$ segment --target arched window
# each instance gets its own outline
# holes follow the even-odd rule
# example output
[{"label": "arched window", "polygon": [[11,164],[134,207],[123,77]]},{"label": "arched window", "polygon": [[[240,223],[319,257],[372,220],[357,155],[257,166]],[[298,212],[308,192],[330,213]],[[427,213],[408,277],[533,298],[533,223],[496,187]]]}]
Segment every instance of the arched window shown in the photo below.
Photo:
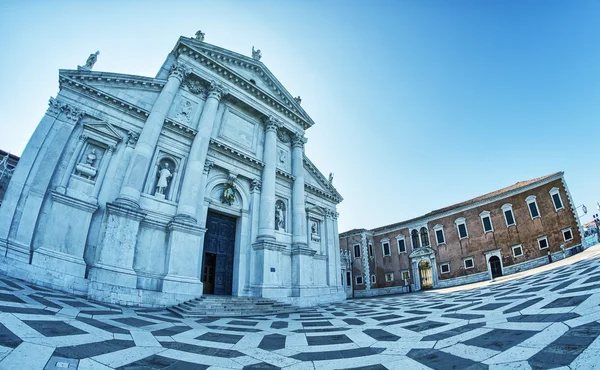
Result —
[{"label": "arched window", "polygon": [[412,245],[413,249],[419,248],[420,246],[419,238],[419,234],[417,230],[415,229],[413,229],[411,233],[411,237]]},{"label": "arched window", "polygon": [[427,228],[423,227],[420,229],[421,243],[423,247],[425,247],[429,246],[429,241],[428,232]]}]

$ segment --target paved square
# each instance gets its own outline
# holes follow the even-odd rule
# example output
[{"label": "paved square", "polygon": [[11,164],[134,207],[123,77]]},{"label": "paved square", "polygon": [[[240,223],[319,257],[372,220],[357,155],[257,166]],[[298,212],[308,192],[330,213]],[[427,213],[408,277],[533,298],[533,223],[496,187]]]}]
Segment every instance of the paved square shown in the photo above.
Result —
[{"label": "paved square", "polygon": [[95,302],[42,288],[4,277],[0,278],[0,370],[19,363],[22,368],[59,369],[370,369],[486,369],[491,368],[548,369],[553,368],[588,369],[598,365],[597,356],[600,346],[600,245],[586,251],[580,261],[553,265],[512,279],[444,290],[353,300],[294,313],[260,317],[224,318],[181,319],[166,310],[122,307]]}]

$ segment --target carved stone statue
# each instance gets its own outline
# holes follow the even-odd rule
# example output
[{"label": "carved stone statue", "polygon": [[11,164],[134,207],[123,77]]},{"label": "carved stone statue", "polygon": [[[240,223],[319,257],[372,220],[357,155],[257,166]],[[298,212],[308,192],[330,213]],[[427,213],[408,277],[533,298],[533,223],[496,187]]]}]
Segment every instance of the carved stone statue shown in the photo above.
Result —
[{"label": "carved stone statue", "polygon": [[260,61],[262,54],[260,49],[256,49],[256,51],[253,45],[252,50],[252,58],[258,61]]},{"label": "carved stone statue", "polygon": [[298,97],[294,97],[294,100],[298,103],[296,104],[301,104],[302,99],[301,98],[300,96],[296,96]]},{"label": "carved stone statue", "polygon": [[278,161],[281,167],[282,165],[282,168],[285,164],[286,159],[287,157],[287,153],[283,150],[279,150],[278,155]]},{"label": "carved stone statue", "polygon": [[313,234],[318,235],[318,226],[316,222],[313,222],[311,228],[312,235]]},{"label": "carved stone statue", "polygon": [[97,158],[95,154],[96,150],[94,149],[93,148],[87,156],[86,161],[86,162],[89,166],[94,167],[93,165],[96,158]]},{"label": "carved stone statue", "polygon": [[192,107],[192,103],[189,101],[185,101],[185,102],[181,108],[181,111],[177,114],[176,118],[184,123],[189,124],[191,119]]},{"label": "carved stone statue", "polygon": [[329,181],[330,184],[333,182],[334,174],[333,172],[330,172],[328,181]]},{"label": "carved stone statue", "polygon": [[94,53],[89,55],[89,56],[84,66],[78,66],[78,69],[83,70],[92,70],[93,67],[97,60],[97,58],[100,53],[101,52],[97,51]]},{"label": "carved stone statue", "polygon": [[205,33],[204,33],[200,30],[198,30],[195,34],[195,39],[199,41],[203,42],[205,37]]},{"label": "carved stone statue", "polygon": [[168,186],[169,180],[172,176],[172,174],[170,170],[169,169],[169,163],[165,163],[163,168],[159,170],[158,175],[159,179],[157,183],[156,189],[156,193],[154,194],[159,194],[164,196],[164,192],[167,186]]},{"label": "carved stone statue", "polygon": [[96,176],[97,170],[94,166],[94,162],[96,161],[97,157],[95,148],[92,148],[89,153],[85,157],[85,162],[81,162],[76,165],[76,174],[84,178],[91,180]]},{"label": "carved stone statue", "polygon": [[283,210],[282,204],[278,202],[276,206],[275,213],[275,229],[284,231],[285,229],[285,216]]}]

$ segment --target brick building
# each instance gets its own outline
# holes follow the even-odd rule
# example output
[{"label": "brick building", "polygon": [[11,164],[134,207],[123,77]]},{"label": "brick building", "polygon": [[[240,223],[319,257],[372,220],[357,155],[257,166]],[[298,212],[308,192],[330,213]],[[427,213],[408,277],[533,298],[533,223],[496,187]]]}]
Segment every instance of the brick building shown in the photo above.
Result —
[{"label": "brick building", "polygon": [[539,266],[574,252],[582,245],[581,226],[562,171],[550,175],[526,181],[447,207],[436,210],[416,218],[372,229],[354,229],[340,234],[340,247],[348,259],[343,272],[350,296],[350,281],[354,283],[353,295],[360,296],[397,293],[426,288],[439,288],[481,281]]}]

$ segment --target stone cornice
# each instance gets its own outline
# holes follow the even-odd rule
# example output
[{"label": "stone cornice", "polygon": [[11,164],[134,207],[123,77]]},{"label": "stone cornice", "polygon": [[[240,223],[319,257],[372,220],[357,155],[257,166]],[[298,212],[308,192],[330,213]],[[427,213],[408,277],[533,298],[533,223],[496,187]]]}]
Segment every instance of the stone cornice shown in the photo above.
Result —
[{"label": "stone cornice", "polygon": [[289,181],[292,182],[295,180],[295,177],[287,172],[284,171],[278,168],[276,170],[276,174]]},{"label": "stone cornice", "polygon": [[238,150],[215,139],[211,138],[209,143],[211,148],[215,149],[216,151],[224,153],[252,166],[260,169],[260,168],[264,167],[264,163],[256,158],[248,154]]},{"label": "stone cornice", "polygon": [[[181,37],[175,48],[174,53],[176,55],[186,54],[226,80],[234,84],[260,100],[268,106],[276,110],[296,123],[301,125],[305,129],[311,127],[314,123],[303,110],[294,109],[295,107],[293,98],[290,100],[286,97],[283,103],[268,92],[253,84],[245,77],[239,74],[222,63],[219,59],[225,59],[224,52],[219,53],[202,47],[205,43]],[[239,60],[239,56],[233,55],[226,60]],[[262,69],[257,67],[255,70],[259,73],[267,73]],[[284,89],[280,85],[277,90]],[[182,43],[183,40],[191,42]],[[217,48],[211,45],[212,49]],[[306,117],[302,117],[303,113]],[[252,63],[245,63],[249,65]]]},{"label": "stone cornice", "polygon": [[51,194],[53,201],[57,202],[85,211],[89,213],[94,213],[98,208],[97,203],[92,203],[66,195],[61,194],[55,191],[52,191]]},{"label": "stone cornice", "polygon": [[308,183],[305,183],[305,188],[308,192],[320,197],[322,197],[333,201],[337,203],[336,204],[341,202],[341,197],[337,197],[333,194],[331,192],[327,192],[320,189]]},{"label": "stone cornice", "polygon": [[166,80],[164,80],[148,77],[124,74],[108,72],[87,71],[75,70],[69,70],[61,69],[59,71],[59,75],[68,77],[74,80],[79,80],[83,82],[88,81],[102,82],[113,85],[127,87],[150,89],[160,92],[166,83]]},{"label": "stone cornice", "polygon": [[[63,75],[61,70],[61,74],[59,78],[60,88],[69,88],[74,91],[86,94],[87,97],[112,107],[117,110],[127,114],[135,118],[145,121],[150,113],[149,111],[103,91],[93,86],[84,83],[85,79],[74,79]],[[164,128],[168,129],[179,134],[193,139],[197,131],[187,126],[166,117]]]},{"label": "stone cornice", "polygon": [[558,172],[558,173],[522,187],[470,204],[448,210],[439,214],[425,215],[409,220],[373,229],[370,231],[375,235],[380,235],[385,233],[403,228],[409,228],[417,224],[426,224],[431,221],[439,219],[487,204],[511,197],[517,194],[523,193],[556,180],[562,178],[564,174],[563,172]]}]

